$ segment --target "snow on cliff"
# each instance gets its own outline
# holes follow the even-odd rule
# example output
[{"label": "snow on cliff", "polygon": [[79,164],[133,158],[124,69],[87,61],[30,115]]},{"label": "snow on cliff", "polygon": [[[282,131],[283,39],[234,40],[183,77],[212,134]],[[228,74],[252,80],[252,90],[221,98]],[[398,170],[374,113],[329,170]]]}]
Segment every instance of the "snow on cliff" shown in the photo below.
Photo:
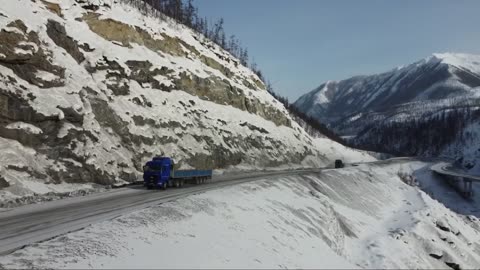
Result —
[{"label": "snow on cliff", "polygon": [[47,190],[55,191],[54,185],[59,183],[110,184],[138,180],[144,162],[153,156],[164,155],[173,157],[181,168],[201,168],[228,169],[233,167],[260,168],[281,166],[321,166],[330,162],[330,157],[324,155],[316,143],[288,114],[285,108],[269,94],[257,76],[231,55],[197,33],[170,20],[144,16],[140,11],[121,1],[90,1],[72,0],[50,1],[10,0],[0,5],[0,56],[0,159],[0,193],[3,198],[30,195],[37,191],[34,186],[44,183]]},{"label": "snow on cliff", "polygon": [[432,56],[440,60],[444,63],[454,66],[466,69],[474,73],[479,74],[480,74],[480,55],[467,54],[459,53],[436,53]]}]

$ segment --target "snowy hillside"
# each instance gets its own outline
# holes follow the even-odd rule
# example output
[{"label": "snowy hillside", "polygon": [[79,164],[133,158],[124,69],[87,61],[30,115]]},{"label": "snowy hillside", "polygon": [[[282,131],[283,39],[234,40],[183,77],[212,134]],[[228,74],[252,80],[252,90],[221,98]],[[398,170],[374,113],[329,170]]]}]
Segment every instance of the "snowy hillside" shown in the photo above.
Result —
[{"label": "snowy hillside", "polygon": [[480,203],[463,201],[462,206],[474,209],[477,216],[454,212],[429,196],[417,187],[405,184],[399,177],[399,172],[425,177],[420,183],[431,192],[433,187],[439,199],[454,199],[449,195],[441,195],[438,187],[441,183],[427,175],[428,164],[417,162],[398,162],[392,164],[362,165],[341,170],[329,170],[316,174],[262,180],[212,191],[165,203],[111,220],[22,249],[0,258],[0,267],[11,268],[137,268],[176,268],[180,269],[203,268],[302,268],[431,269],[471,269],[480,267],[480,223],[478,216]]},{"label": "snowy hillside", "polygon": [[446,54],[436,54],[415,63],[380,74],[367,76],[359,76],[340,81],[329,81],[299,98],[295,103],[300,110],[328,124],[342,135],[355,135],[366,125],[370,125],[384,121],[389,122],[415,118],[420,119],[451,107],[473,105],[480,105],[480,56],[476,55],[444,53]]},{"label": "snowy hillside", "polygon": [[76,189],[75,184],[82,183],[81,188],[93,188],[90,183],[109,184],[134,181],[139,178],[144,162],[153,156],[164,155],[172,157],[181,168],[204,168],[227,169],[237,166],[244,168],[262,168],[282,165],[319,166],[330,162],[313,140],[288,114],[285,108],[269,94],[257,76],[231,55],[197,33],[166,19],[162,20],[142,15],[138,10],[120,1],[45,0],[8,0],[0,6],[0,127],[0,194],[3,199],[49,192],[68,192]]},{"label": "snowy hillside", "polygon": [[480,176],[480,121],[476,122],[468,125],[459,133],[457,137],[453,142],[442,149],[441,155],[445,156],[456,157],[457,162],[472,173]]}]

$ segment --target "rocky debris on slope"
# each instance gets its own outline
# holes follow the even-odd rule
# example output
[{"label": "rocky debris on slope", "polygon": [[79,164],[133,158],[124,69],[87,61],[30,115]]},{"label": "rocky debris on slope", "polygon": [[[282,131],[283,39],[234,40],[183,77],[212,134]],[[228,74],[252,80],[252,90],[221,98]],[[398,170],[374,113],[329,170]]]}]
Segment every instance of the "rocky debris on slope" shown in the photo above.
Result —
[{"label": "rocky debris on slope", "polygon": [[9,184],[2,175],[1,177],[0,175],[0,188],[4,188],[9,186]]},{"label": "rocky debris on slope", "polygon": [[63,15],[62,10],[59,4],[57,3],[50,2],[45,0],[40,0],[43,5],[51,12],[57,15],[62,18],[63,18]]},{"label": "rocky debris on slope", "polygon": [[55,42],[55,44],[63,48],[79,63],[84,62],[85,58],[81,51],[80,52],[79,46],[71,37],[67,35],[66,31],[63,25],[56,21],[49,18],[47,25],[47,33],[50,38]]},{"label": "rocky debris on slope", "polygon": [[446,265],[455,270],[460,270],[462,269],[459,264],[452,262],[445,262]]},{"label": "rocky debris on slope", "polygon": [[430,253],[429,255],[434,258],[437,259],[441,259],[443,257],[443,253],[441,252],[437,252],[435,253]]},{"label": "rocky debris on slope", "polygon": [[443,231],[450,232],[450,230],[449,226],[447,226],[443,220],[440,220],[436,222],[436,226],[441,230]]},{"label": "rocky debris on slope", "polygon": [[258,132],[266,134],[270,133],[266,130],[260,127],[258,127],[254,125],[250,124],[246,122],[244,122],[239,125],[241,126],[247,126],[250,130],[255,131],[260,131]]}]

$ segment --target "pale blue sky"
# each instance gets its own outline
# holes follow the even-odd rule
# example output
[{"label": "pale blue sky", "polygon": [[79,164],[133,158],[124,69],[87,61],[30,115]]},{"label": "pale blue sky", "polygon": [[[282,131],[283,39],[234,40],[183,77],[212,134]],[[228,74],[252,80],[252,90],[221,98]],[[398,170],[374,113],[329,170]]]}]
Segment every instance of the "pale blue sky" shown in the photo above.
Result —
[{"label": "pale blue sky", "polygon": [[249,50],[250,56],[253,57],[268,79],[272,81],[277,92],[293,100],[318,86],[324,81],[344,79],[356,75],[378,73],[425,58],[435,52],[459,52],[480,54],[480,1],[408,0],[296,0],[194,0],[201,14],[213,19],[223,17],[227,34],[235,34]]}]

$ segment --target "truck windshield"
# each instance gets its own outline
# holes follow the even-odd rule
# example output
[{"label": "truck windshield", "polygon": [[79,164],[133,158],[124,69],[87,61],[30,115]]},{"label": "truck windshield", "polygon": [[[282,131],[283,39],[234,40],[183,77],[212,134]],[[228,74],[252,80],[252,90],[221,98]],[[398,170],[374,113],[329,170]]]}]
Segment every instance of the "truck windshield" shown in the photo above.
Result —
[{"label": "truck windshield", "polygon": [[161,164],[149,164],[145,166],[144,170],[147,171],[161,171],[162,167]]}]

